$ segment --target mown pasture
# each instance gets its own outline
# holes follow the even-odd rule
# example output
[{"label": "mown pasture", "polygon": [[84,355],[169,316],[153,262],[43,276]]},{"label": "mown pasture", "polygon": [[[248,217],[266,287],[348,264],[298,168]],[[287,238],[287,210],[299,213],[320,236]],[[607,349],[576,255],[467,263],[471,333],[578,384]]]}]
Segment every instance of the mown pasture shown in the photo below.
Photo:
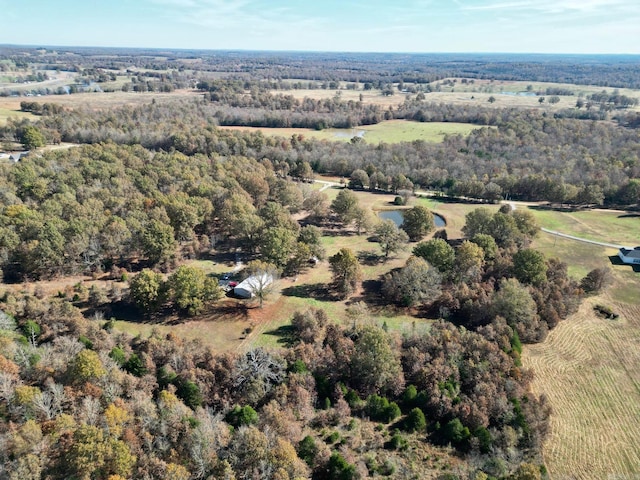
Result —
[{"label": "mown pasture", "polygon": [[377,144],[381,142],[392,143],[408,142],[419,140],[427,142],[438,143],[443,141],[446,135],[458,135],[467,136],[474,130],[482,127],[475,125],[462,123],[432,122],[425,123],[400,120],[389,120],[375,125],[361,126],[350,129],[332,129],[318,130],[298,128],[229,127],[220,127],[224,129],[248,131],[261,131],[264,135],[287,137],[300,134],[305,137],[323,140],[349,142],[354,137],[361,137],[365,142]]}]

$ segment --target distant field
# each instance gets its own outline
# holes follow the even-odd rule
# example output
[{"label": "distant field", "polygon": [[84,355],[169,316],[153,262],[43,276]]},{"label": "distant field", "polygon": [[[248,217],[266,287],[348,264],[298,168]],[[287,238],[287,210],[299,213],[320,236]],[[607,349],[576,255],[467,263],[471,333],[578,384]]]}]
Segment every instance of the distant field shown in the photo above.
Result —
[{"label": "distant field", "polygon": [[[570,274],[577,278],[581,278],[594,268],[611,267],[614,273],[615,283],[610,290],[610,294],[614,300],[640,306],[640,273],[635,272],[631,266],[617,263],[617,250],[558,237],[541,232],[533,245],[549,256],[556,256],[568,263]],[[543,227],[584,238],[615,244],[634,246],[640,244],[640,218],[630,214],[600,210],[576,212],[571,213],[531,209]]]},{"label": "distant field", "polygon": [[298,99],[310,98],[317,99],[328,99],[333,98],[338,94],[343,101],[359,101],[362,94],[362,102],[366,104],[373,104],[387,107],[401,105],[405,100],[408,95],[397,91],[394,95],[386,96],[379,90],[358,91],[352,90],[298,89],[300,90],[285,90],[287,91],[276,90],[271,93],[280,93],[286,95],[290,95]]},{"label": "distant field", "polygon": [[55,103],[70,108],[88,107],[94,109],[103,109],[128,105],[139,105],[148,104],[155,100],[157,102],[171,102],[177,99],[189,99],[202,98],[202,94],[191,90],[177,90],[170,93],[148,92],[125,92],[119,91],[104,93],[105,92],[82,93],[67,95],[53,95],[38,97],[0,97],[0,109],[5,108],[19,110],[21,101],[28,100],[36,101],[40,103]]},{"label": "distant field", "polygon": [[535,216],[543,227],[583,238],[616,244],[634,246],[640,243],[640,215],[631,212],[627,213],[618,211],[595,210],[572,212],[562,212],[558,211],[531,209]]},{"label": "distant field", "polygon": [[442,142],[445,136],[457,134],[465,136],[470,134],[474,130],[482,127],[475,125],[460,123],[435,122],[425,123],[399,120],[389,120],[375,125],[361,126],[350,129],[328,129],[319,131],[310,129],[284,128],[240,127],[220,127],[225,129],[251,131],[261,130],[265,135],[289,137],[295,134],[301,134],[306,137],[324,140],[349,142],[354,136],[361,136],[366,142],[376,144],[380,142],[391,143],[407,142],[418,140],[435,143]]},{"label": "distant field", "polygon": [[22,118],[34,119],[38,117],[36,117],[30,113],[20,111],[18,106],[18,110],[8,108],[4,108],[0,106],[0,126],[5,125],[9,117]]}]

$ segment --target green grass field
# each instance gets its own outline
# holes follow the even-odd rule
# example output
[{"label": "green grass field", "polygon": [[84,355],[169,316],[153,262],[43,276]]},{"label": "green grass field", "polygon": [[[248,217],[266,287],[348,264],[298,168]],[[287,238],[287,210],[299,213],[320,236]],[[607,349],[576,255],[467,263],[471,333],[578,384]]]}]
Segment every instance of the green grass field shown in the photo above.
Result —
[{"label": "green grass field", "polygon": [[535,215],[542,227],[580,237],[609,243],[634,246],[640,243],[640,217],[633,213],[626,213],[618,211],[592,210],[573,212],[562,212],[550,210],[541,210],[533,208],[529,210]]},{"label": "green grass field", "polygon": [[[569,273],[578,280],[594,268],[611,267],[614,277],[614,283],[609,290],[612,299],[619,302],[635,305],[640,305],[640,273],[634,271],[631,266],[617,263],[617,250],[559,237],[541,232],[532,246],[549,256],[558,257],[569,265]],[[608,243],[635,246],[640,243],[640,218],[624,212],[596,210],[576,212],[562,212],[547,210],[530,209],[534,214],[542,227],[558,231],[579,237]]]},{"label": "green grass field", "polygon": [[24,118],[30,119],[32,120],[36,118],[35,116],[30,113],[0,107],[0,125],[5,125],[9,117],[14,117],[19,119]]},{"label": "green grass field", "polygon": [[[218,351],[244,349],[254,346],[279,347],[286,342],[288,327],[294,312],[312,307],[322,308],[333,322],[345,324],[351,321],[346,310],[352,302],[367,301],[369,306],[368,321],[381,325],[386,324],[390,331],[404,332],[428,330],[432,320],[416,318],[412,313],[377,301],[378,293],[364,288],[345,301],[327,297],[326,287],[332,279],[327,261],[293,278],[285,278],[278,281],[276,292],[265,302],[264,309],[243,301],[227,300],[222,309],[214,309],[209,315],[175,325],[171,324],[154,325],[146,323],[118,322],[116,328],[133,334],[150,335],[154,327],[161,335],[172,331],[186,338],[198,338]],[[608,248],[559,237],[541,232],[532,245],[549,257],[557,257],[568,264],[570,276],[580,281],[591,269],[610,266],[615,280],[610,292],[612,300],[629,304],[639,304],[640,275],[630,267],[612,262],[609,257],[617,255],[615,249]],[[589,211],[571,213],[532,209],[541,226],[577,236],[613,243],[627,243],[635,245],[640,237],[640,222],[637,217],[626,216],[621,212]],[[466,213],[482,206],[496,212],[500,205],[486,205],[446,202],[433,197],[419,197],[411,200],[410,205],[423,205],[446,218],[448,238],[461,238]],[[349,248],[364,258],[373,259],[381,253],[378,243],[370,242],[366,234],[360,235],[338,229],[325,231],[322,241],[328,257],[334,254],[341,248]],[[410,245],[387,261],[362,261],[363,282],[378,281],[386,272],[404,265],[414,245]],[[356,194],[362,207],[375,211],[393,208],[393,195],[357,191]],[[214,276],[230,271],[233,266],[232,257],[222,256],[216,259],[190,262]],[[330,188],[324,191],[332,198],[338,193],[339,188]],[[336,182],[337,178],[325,178]]]},{"label": "green grass field", "polygon": [[460,135],[467,136],[474,130],[481,127],[475,125],[459,123],[433,122],[424,123],[401,120],[390,120],[374,125],[356,127],[352,129],[328,129],[319,131],[310,129],[287,128],[237,127],[220,127],[232,130],[247,130],[251,131],[260,130],[266,135],[275,136],[290,137],[295,134],[301,134],[306,137],[323,140],[348,142],[354,137],[360,135],[365,142],[377,144],[381,142],[390,143],[408,142],[418,140],[434,143],[442,142],[446,135]]}]

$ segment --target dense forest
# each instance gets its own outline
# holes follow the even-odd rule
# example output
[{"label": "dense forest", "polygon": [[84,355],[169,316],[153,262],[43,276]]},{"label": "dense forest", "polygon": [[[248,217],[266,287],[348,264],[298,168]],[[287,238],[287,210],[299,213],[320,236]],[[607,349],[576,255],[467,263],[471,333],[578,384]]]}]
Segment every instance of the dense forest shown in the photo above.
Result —
[{"label": "dense forest", "polygon": [[20,65],[36,62],[42,69],[76,71],[80,72],[86,68],[111,69],[143,68],[153,70],[194,70],[200,72],[218,72],[260,79],[298,79],[324,82],[337,81],[385,84],[402,82],[424,84],[451,77],[585,84],[619,88],[639,88],[637,57],[632,55],[569,55],[483,54],[413,54],[314,52],[273,52],[184,50],[176,51],[145,49],[117,49],[78,47],[33,47],[3,46],[0,60],[11,60]]},{"label": "dense forest", "polygon": [[[245,156],[270,163],[279,174],[297,171],[307,164],[316,172],[350,177],[355,171],[363,170],[367,173],[366,188],[392,190],[402,175],[416,188],[432,189],[451,195],[483,199],[489,201],[505,198],[578,205],[636,205],[640,199],[639,174],[640,135],[638,129],[621,126],[638,121],[630,113],[619,116],[620,125],[592,119],[580,119],[561,114],[553,116],[535,110],[491,109],[475,106],[454,106],[410,98],[394,110],[337,98],[322,100],[296,100],[285,95],[256,92],[240,94],[227,91],[210,100],[120,108],[97,112],[80,109],[60,113],[58,107],[34,107],[43,114],[35,127],[43,142],[53,143],[64,142],[85,143],[112,142],[129,145],[139,144],[148,149],[194,155]],[[441,145],[418,141],[395,144],[370,144],[357,138],[347,144],[317,141],[300,135],[279,139],[256,133],[229,132],[218,129],[217,125],[303,126],[317,128],[333,126],[348,128],[362,124],[377,123],[386,119],[431,122],[457,122],[477,124],[479,128],[466,137],[448,136]],[[0,132],[5,140],[18,140],[25,144],[25,133],[33,134],[34,127],[26,121],[10,121]],[[28,109],[34,110],[33,102],[23,102]]]}]

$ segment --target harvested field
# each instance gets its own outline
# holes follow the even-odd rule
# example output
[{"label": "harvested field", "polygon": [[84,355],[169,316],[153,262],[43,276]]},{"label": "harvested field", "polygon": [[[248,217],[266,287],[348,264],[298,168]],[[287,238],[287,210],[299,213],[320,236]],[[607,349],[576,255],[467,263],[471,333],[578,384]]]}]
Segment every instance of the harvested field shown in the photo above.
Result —
[{"label": "harvested field", "polygon": [[[535,372],[534,391],[547,396],[553,409],[550,435],[543,450],[550,477],[554,479],[623,479],[638,478],[640,472],[640,372],[637,368],[640,362],[640,307],[613,302],[607,296],[585,300],[578,313],[558,325],[549,335],[544,343],[525,347],[523,364]],[[596,302],[610,305],[621,317],[617,320],[606,320],[595,315],[592,307]]]},{"label": "harvested field", "polygon": [[402,120],[388,120],[375,125],[359,126],[352,129],[332,129],[318,130],[299,128],[278,128],[231,126],[221,126],[222,129],[246,131],[261,131],[264,135],[288,137],[300,134],[306,137],[321,140],[348,142],[354,137],[358,136],[368,143],[377,144],[381,142],[390,143],[408,142],[418,140],[433,143],[439,143],[443,141],[446,135],[459,135],[466,136],[482,126],[462,123],[444,122],[418,122]]},{"label": "harvested field", "polygon": [[19,110],[21,101],[27,100],[36,101],[39,103],[55,103],[71,109],[85,107],[98,110],[108,108],[119,107],[127,105],[138,105],[149,104],[153,101],[160,102],[169,102],[178,99],[190,99],[202,98],[202,93],[192,90],[177,90],[170,93],[148,92],[104,92],[82,93],[67,95],[52,95],[37,97],[31,97],[27,99],[23,97],[0,97],[0,109],[5,108],[11,110]]}]

